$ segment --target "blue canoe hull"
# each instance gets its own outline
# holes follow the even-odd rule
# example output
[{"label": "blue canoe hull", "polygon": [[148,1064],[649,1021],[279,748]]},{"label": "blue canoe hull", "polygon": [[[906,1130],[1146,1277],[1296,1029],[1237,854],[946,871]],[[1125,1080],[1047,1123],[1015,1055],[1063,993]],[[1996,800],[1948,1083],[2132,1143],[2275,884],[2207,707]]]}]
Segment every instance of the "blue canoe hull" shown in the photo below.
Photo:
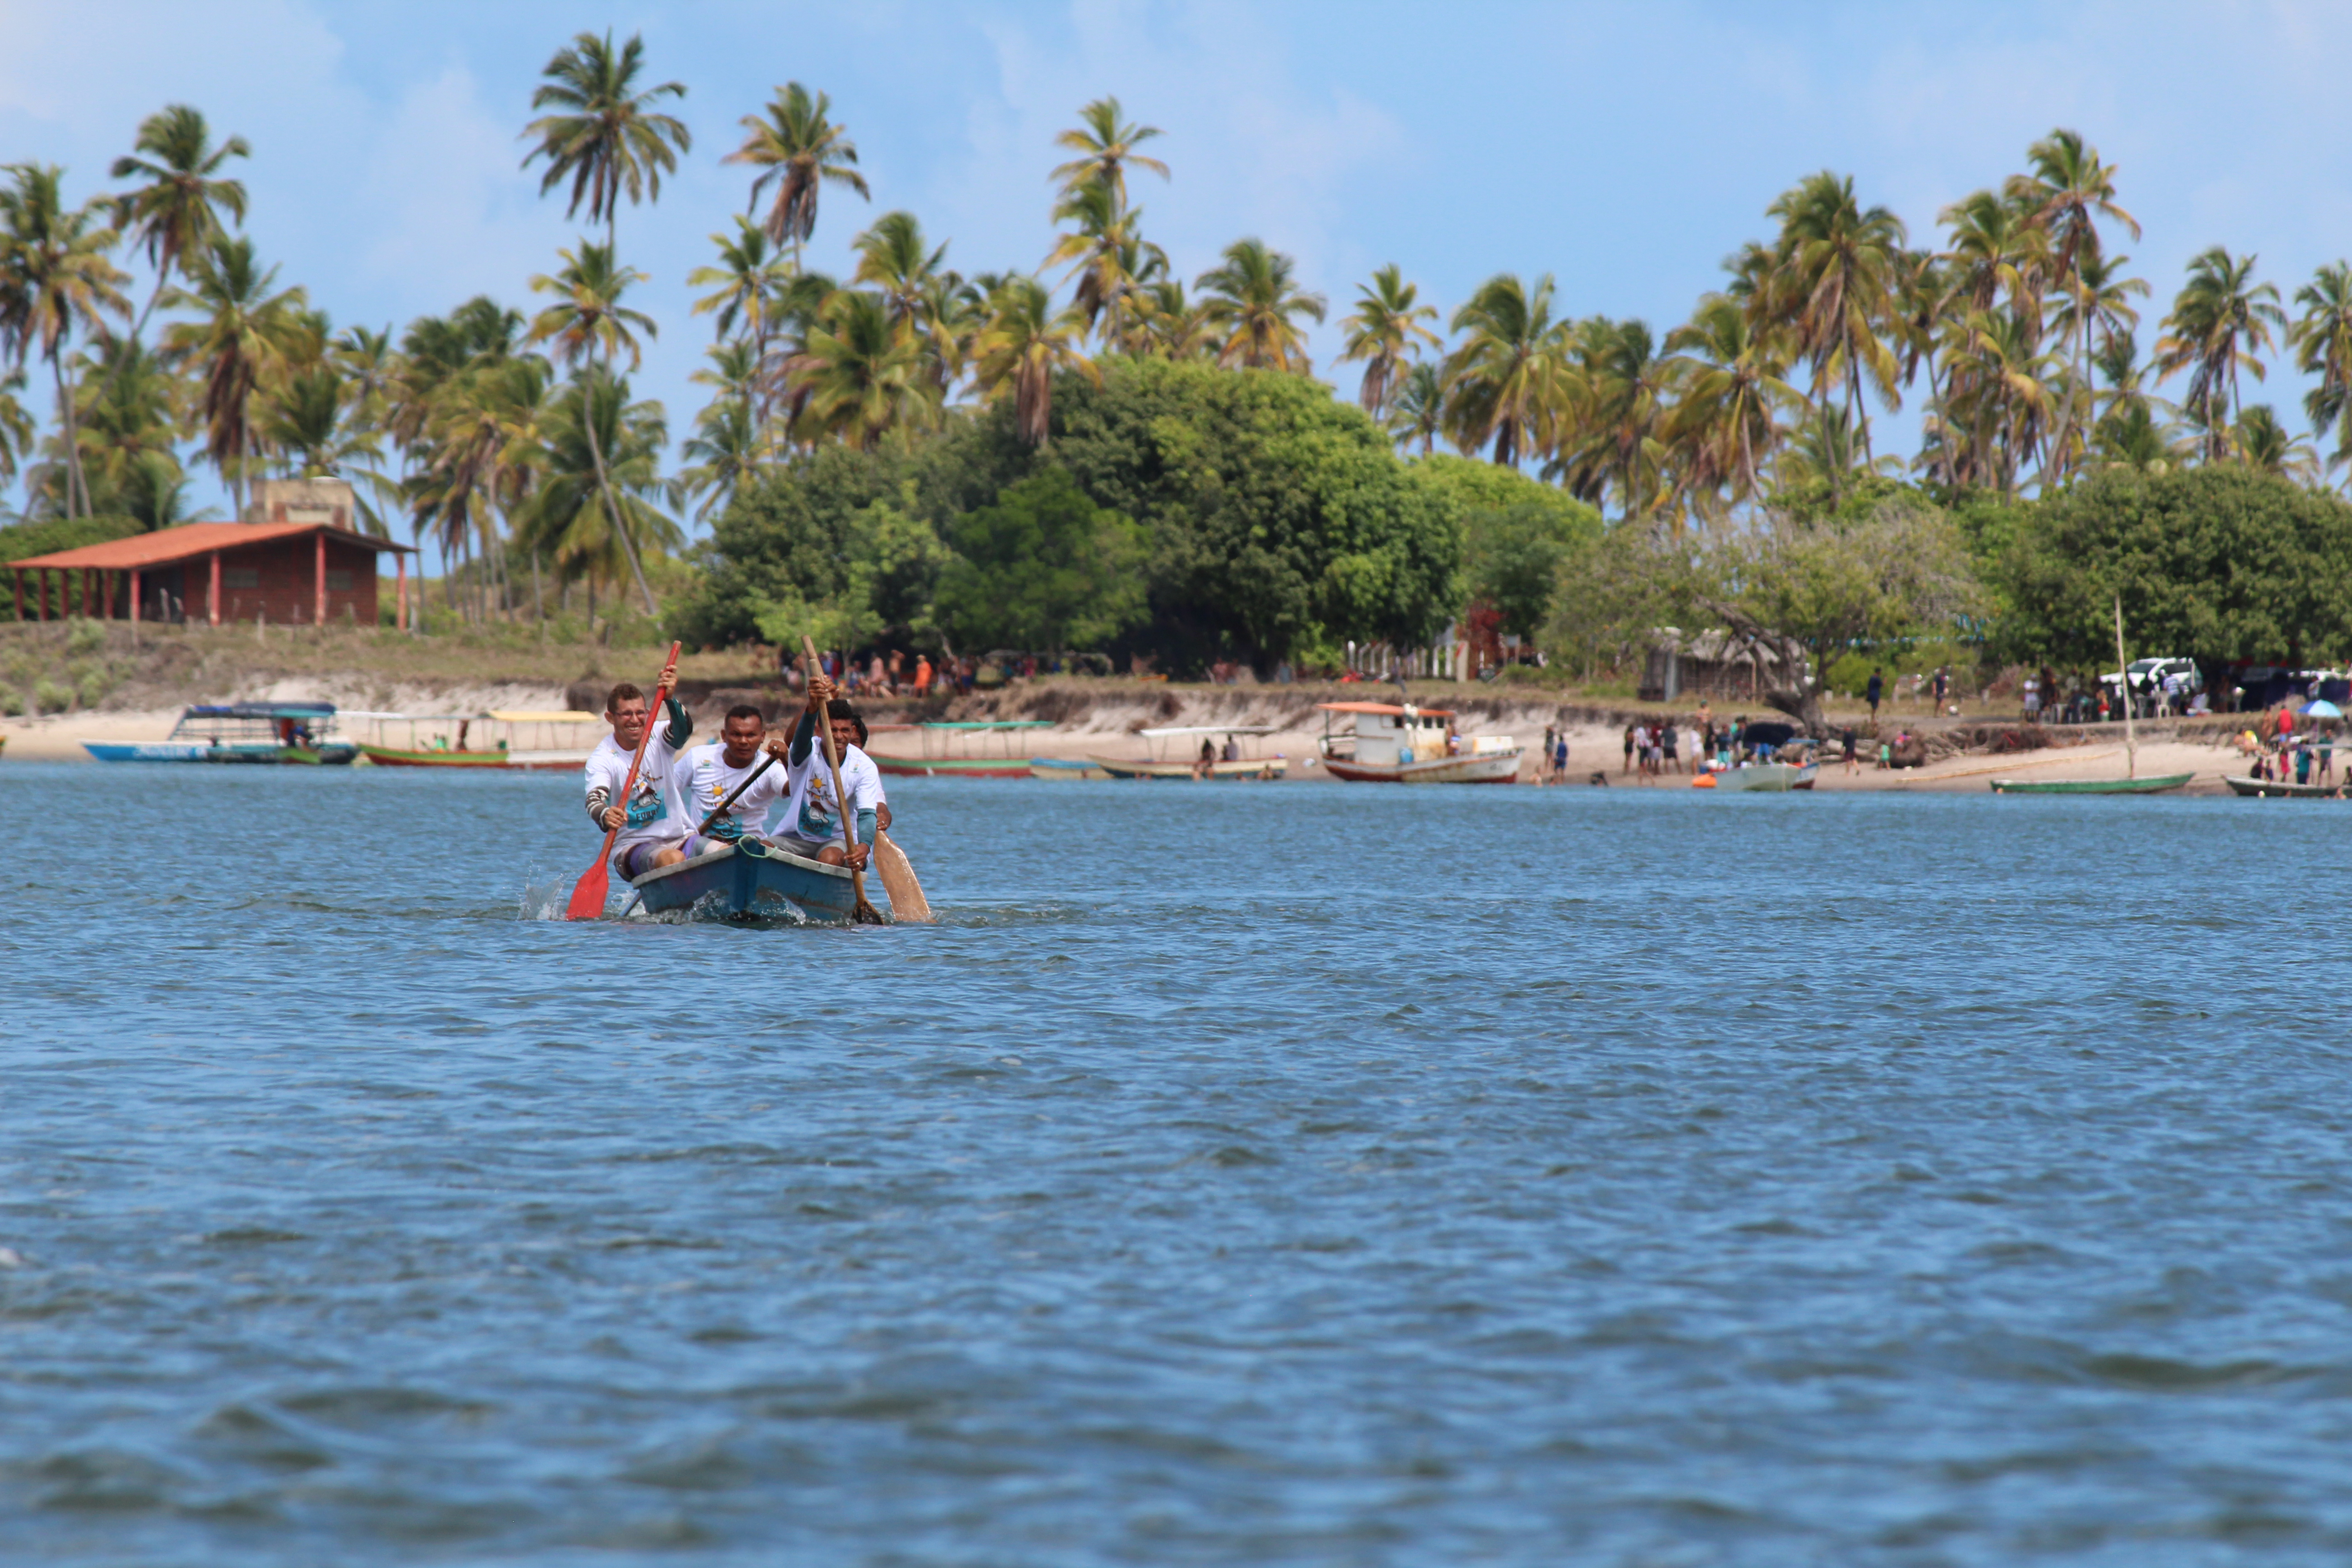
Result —
[{"label": "blue canoe hull", "polygon": [[698,910],[727,919],[803,919],[824,921],[847,921],[854,916],[856,897],[849,871],[777,850],[752,839],[734,847],[715,850],[635,879],[631,885],[649,912]]},{"label": "blue canoe hull", "polygon": [[356,747],[345,742],[329,742],[310,748],[282,746],[267,742],[214,745],[200,742],[107,743],[84,742],[83,745],[95,760],[106,763],[177,763],[248,764],[309,763],[346,764],[355,759]]}]

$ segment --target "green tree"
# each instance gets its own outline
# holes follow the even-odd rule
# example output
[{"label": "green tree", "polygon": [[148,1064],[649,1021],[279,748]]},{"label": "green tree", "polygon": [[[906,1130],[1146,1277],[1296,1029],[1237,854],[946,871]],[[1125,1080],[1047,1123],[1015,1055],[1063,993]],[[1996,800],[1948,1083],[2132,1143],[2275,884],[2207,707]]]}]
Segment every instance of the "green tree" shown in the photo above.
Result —
[{"label": "green tree", "polygon": [[1401,373],[1408,362],[1417,359],[1422,345],[1435,349],[1441,340],[1423,323],[1438,318],[1436,308],[1419,304],[1417,287],[1402,279],[1401,268],[1392,263],[1377,270],[1360,292],[1355,310],[1339,323],[1346,331],[1342,363],[1363,361],[1366,366],[1358,395],[1361,406],[1377,420],[1384,416]]},{"label": "green tree", "polygon": [[1055,144],[1080,156],[1056,168],[1052,174],[1066,193],[1088,184],[1100,186],[1111,195],[1118,208],[1124,211],[1128,199],[1125,174],[1129,165],[1157,174],[1164,180],[1171,177],[1167,164],[1134,150],[1143,142],[1164,134],[1159,128],[1122,121],[1123,109],[1116,97],[1108,97],[1085,104],[1079,111],[1080,126],[1058,133]]},{"label": "green tree", "polygon": [[2352,264],[2340,261],[2318,268],[2311,283],[2299,289],[2294,299],[2303,310],[2289,331],[2288,341],[2296,354],[2297,368],[2316,380],[2304,402],[2315,434],[2324,435],[2333,426],[2336,436],[2336,449],[2327,457],[2330,465],[2352,460]]},{"label": "green tree", "polygon": [[287,368],[305,330],[306,294],[299,286],[277,289],[278,268],[259,265],[250,240],[243,237],[217,240],[187,267],[192,288],[167,292],[164,306],[194,312],[193,319],[173,324],[164,335],[166,353],[195,370],[204,381],[199,407],[205,426],[205,452],[230,486],[238,517],[244,516],[248,464],[260,456],[264,444],[257,423],[255,399],[266,382]]},{"label": "green tree", "polygon": [[142,336],[146,321],[186,258],[203,254],[226,233],[221,219],[224,212],[241,226],[247,211],[247,193],[241,182],[219,176],[229,159],[248,157],[251,149],[242,137],[233,135],[215,148],[204,114],[191,106],[174,104],[142,121],[131,154],[115,160],[110,177],[144,182],[114,199],[114,225],[145,252],[156,274],[154,288],[133,326],[131,336]]},{"label": "green tree", "polygon": [[800,409],[794,423],[806,436],[828,436],[870,450],[893,430],[928,428],[936,410],[936,387],[926,369],[924,350],[918,342],[893,330],[885,299],[866,290],[836,290],[808,331],[804,350],[785,362],[787,384]]},{"label": "green tree", "polygon": [[1043,445],[1050,433],[1053,383],[1057,373],[1069,372],[1099,383],[1099,373],[1076,347],[1086,323],[1076,306],[1055,314],[1047,290],[1032,278],[1016,277],[1005,280],[991,299],[991,320],[974,343],[976,378],[983,396],[993,400],[1009,393],[1014,400],[1016,426],[1022,440],[1032,447]]},{"label": "green tree", "polygon": [[2267,374],[2258,355],[2272,346],[2272,329],[2284,327],[2285,320],[2274,285],[2252,281],[2257,257],[2234,258],[2219,245],[2201,253],[2189,263],[2189,275],[2156,345],[2156,369],[2164,377],[2186,369],[2190,374],[2187,407],[2207,433],[2206,454],[2216,461],[2228,456],[2231,426],[2239,405],[2240,371],[2248,371],[2259,381]]},{"label": "green tree", "polygon": [[633,203],[658,197],[662,174],[675,171],[677,153],[691,150],[691,134],[681,121],[653,109],[664,98],[683,99],[687,89],[674,80],[639,90],[636,82],[644,66],[642,37],[635,35],[615,53],[609,30],[602,38],[584,30],[550,59],[531,100],[531,109],[551,110],[529,123],[522,135],[539,140],[521,165],[546,159],[541,195],[571,181],[567,216],[577,216],[584,203],[589,222],[607,225],[606,250],[614,248],[618,202],[624,194]]},{"label": "green tree", "polygon": [[1066,470],[1050,467],[1003,491],[993,502],[955,521],[949,537],[955,555],[940,573],[935,611],[941,626],[967,647],[1062,651],[1099,648],[1142,622],[1147,614],[1146,534],[1137,523],[1096,505]]},{"label": "green tree", "polygon": [[1311,374],[1311,365],[1298,322],[1301,318],[1321,322],[1327,311],[1323,297],[1299,289],[1293,278],[1295,261],[1255,238],[1244,238],[1226,247],[1220,265],[1197,279],[1210,322],[1224,333],[1220,360],[1229,366]]},{"label": "green tree", "polygon": [[[619,351],[627,350],[632,371],[641,363],[635,331],[653,337],[658,331],[650,318],[620,303],[628,288],[644,280],[644,274],[615,264],[611,244],[601,247],[583,240],[575,251],[559,252],[566,264],[555,276],[536,276],[530,281],[533,291],[552,295],[555,300],[532,321],[529,341],[552,342],[559,363],[584,366],[589,374],[578,378],[582,403],[586,406],[593,373],[601,365],[608,367]],[[634,531],[614,528],[606,531],[625,556],[649,616],[658,613],[636,552]],[[605,469],[600,442],[610,422],[596,417],[574,418],[568,427],[583,438],[593,466],[600,474]],[[603,516],[628,516],[630,503],[617,492],[604,497]]]},{"label": "green tree", "polygon": [[1570,323],[1552,321],[1553,279],[1547,273],[1530,288],[1515,276],[1500,273],[1480,287],[1454,315],[1449,327],[1464,340],[1445,363],[1447,432],[1458,448],[1467,453],[1491,443],[1493,462],[1508,467],[1545,446],[1568,379]]},{"label": "green tree", "polygon": [[749,196],[753,208],[772,181],[778,190],[763,224],[772,243],[793,246],[794,268],[816,222],[821,187],[827,183],[844,186],[870,200],[868,185],[857,169],[858,154],[845,128],[829,121],[830,99],[794,81],[778,89],[765,114],[744,116],[745,140],[721,161],[759,167]]},{"label": "green tree", "polygon": [[1885,338],[1894,321],[1906,233],[1902,221],[1885,206],[1862,207],[1854,195],[1853,179],[1824,171],[1810,176],[1769,205],[1767,214],[1781,220],[1767,306],[1794,334],[1800,354],[1812,364],[1815,396],[1822,408],[1833,389],[1843,392],[1848,423],[1855,425],[1865,457],[1871,450],[1869,419],[1860,397],[1866,384],[1888,408],[1899,407],[1895,358]]},{"label": "green tree", "polygon": [[1553,612],[1568,566],[1599,540],[1604,531],[1599,512],[1558,489],[1512,469],[1463,457],[1440,455],[1425,457],[1412,467],[1447,494],[1460,521],[1468,599],[1494,608],[1503,632],[1535,640]]},{"label": "green tree", "polygon": [[120,237],[115,230],[100,225],[98,203],[69,210],[62,200],[61,172],[55,166],[26,163],[7,166],[14,184],[0,193],[0,348],[20,367],[35,344],[52,368],[56,399],[65,427],[68,517],[89,514],[89,494],[81,471],[76,395],[68,374],[66,348],[77,331],[102,331],[105,316],[128,317],[129,308],[120,288],[129,278],[108,258]]},{"label": "green tree", "polygon": [[515,516],[520,543],[551,560],[565,577],[588,579],[592,599],[595,581],[618,578],[625,564],[643,584],[641,560],[646,550],[675,550],[684,543],[684,534],[658,507],[664,492],[658,463],[667,438],[662,407],[654,401],[630,403],[626,381],[596,365],[581,377],[584,396],[551,399],[541,414],[535,483]]},{"label": "green tree", "polygon": [[736,237],[714,234],[710,237],[719,253],[719,264],[697,268],[687,276],[688,287],[713,290],[693,303],[693,314],[713,314],[716,335],[722,340],[733,333],[740,321],[751,342],[763,350],[771,331],[774,299],[789,274],[781,258],[772,254],[766,231],[740,216]]}]

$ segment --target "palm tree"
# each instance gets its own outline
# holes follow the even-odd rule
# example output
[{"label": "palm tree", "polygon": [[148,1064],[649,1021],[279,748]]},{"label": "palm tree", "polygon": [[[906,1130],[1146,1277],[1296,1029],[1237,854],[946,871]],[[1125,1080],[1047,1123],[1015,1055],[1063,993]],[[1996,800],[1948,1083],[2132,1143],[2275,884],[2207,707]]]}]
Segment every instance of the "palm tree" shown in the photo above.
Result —
[{"label": "palm tree", "polygon": [[628,403],[627,382],[593,364],[583,373],[584,397],[554,399],[542,412],[532,464],[536,480],[516,510],[518,542],[538,553],[544,552],[566,577],[587,577],[593,621],[595,581],[617,576],[622,563],[635,563],[646,545],[674,549],[685,542],[679,529],[655,503],[665,489],[658,479],[659,454],[667,442],[663,412],[657,402]]},{"label": "palm tree", "polygon": [[0,378],[0,486],[15,482],[22,459],[32,452],[36,438],[36,424],[17,396],[26,384],[22,370],[14,370]]},{"label": "palm tree", "polygon": [[1461,450],[1471,452],[1491,441],[1493,462],[1508,468],[1540,447],[1567,378],[1569,324],[1551,321],[1554,279],[1546,273],[1530,289],[1514,275],[1498,274],[1479,288],[1453,316],[1448,328],[1465,340],[1445,363],[1445,421],[1450,437]]},{"label": "palm tree", "polygon": [[2229,455],[2231,416],[2239,407],[2239,373],[2245,368],[2259,381],[2267,371],[2257,355],[2273,345],[2272,328],[2284,328],[2285,317],[2274,285],[2252,282],[2256,256],[2233,258],[2224,247],[2215,246],[2189,263],[2189,278],[2163,324],[2165,330],[2156,345],[2155,367],[2162,377],[2186,368],[2191,373],[2186,407],[2205,432],[2208,457],[2216,461]]},{"label": "palm tree", "polygon": [[1580,374],[1569,381],[1575,405],[1572,437],[1559,441],[1545,475],[1564,479],[1571,492],[1597,505],[1612,493],[1627,521],[1651,517],[1667,497],[1664,468],[1667,447],[1661,432],[1682,362],[1659,358],[1648,324],[1637,320],[1616,322],[1597,319],[1582,324],[1575,334]]},{"label": "palm tree", "polygon": [[510,603],[511,584],[497,514],[513,511],[522,500],[537,459],[536,445],[547,378],[544,361],[525,357],[480,361],[444,383],[434,399],[431,420],[422,444],[428,456],[424,470],[412,478],[406,490],[420,535],[432,524],[446,559],[471,559],[478,548],[486,570],[475,574],[478,616],[487,616],[493,589],[502,603]]},{"label": "palm tree", "polygon": [[1293,279],[1294,259],[1254,237],[1238,240],[1224,250],[1221,265],[1202,274],[1194,285],[1203,293],[1209,321],[1225,332],[1220,358],[1224,364],[1311,374],[1311,365],[1297,320],[1302,317],[1320,323],[1327,314],[1324,297],[1299,290]]},{"label": "palm tree", "polygon": [[866,290],[843,289],[834,295],[809,332],[804,349],[787,366],[787,385],[799,404],[799,422],[812,436],[822,432],[870,451],[893,429],[929,424],[932,392],[920,345],[893,330],[883,298]]},{"label": "palm tree", "polygon": [[2255,405],[2243,410],[2232,433],[2237,461],[2256,471],[2305,485],[2315,484],[2321,468],[2309,438],[2291,434],[2270,405]]},{"label": "palm tree", "polygon": [[1866,381],[1888,408],[1900,406],[1895,356],[1879,334],[1895,317],[1895,292],[1906,236],[1902,221],[1884,206],[1860,207],[1851,180],[1824,171],[1808,177],[1768,206],[1767,213],[1782,220],[1769,298],[1770,309],[1796,333],[1800,353],[1812,363],[1815,398],[1824,406],[1831,389],[1843,389],[1850,424],[1856,423],[1864,455],[1870,451],[1870,423],[1859,397]]},{"label": "palm tree", "polygon": [[1164,251],[1140,237],[1141,208],[1125,208],[1110,186],[1090,182],[1069,189],[1053,211],[1055,221],[1073,223],[1074,228],[1061,236],[1043,264],[1047,267],[1070,263],[1076,303],[1106,348],[1129,353],[1142,344],[1144,321],[1153,311],[1151,287],[1164,277],[1168,263]]},{"label": "palm tree", "polygon": [[1082,312],[1075,305],[1055,315],[1046,289],[1034,279],[1017,276],[1003,282],[991,300],[991,321],[975,341],[975,376],[983,395],[993,400],[1010,391],[1015,399],[1016,429],[1022,440],[1032,447],[1044,446],[1049,436],[1052,384],[1056,372],[1074,372],[1099,384],[1100,373],[1076,348],[1087,329]]},{"label": "palm tree", "polygon": [[1780,410],[1803,402],[1802,395],[1785,380],[1788,365],[1767,338],[1759,338],[1738,300],[1719,293],[1704,299],[1690,322],[1667,334],[1667,351],[1686,356],[1680,397],[1665,423],[1664,439],[1681,453],[1685,491],[1696,499],[1727,489],[1735,503],[1761,496],[1760,468],[1780,439]]},{"label": "palm tree", "polygon": [[952,275],[944,270],[947,244],[929,249],[919,220],[908,211],[895,211],[883,215],[852,242],[858,258],[852,281],[872,284],[882,296],[893,329],[912,338],[924,338],[936,322],[941,302],[942,286]]},{"label": "palm tree", "polygon": [[1950,415],[1969,424],[1974,475],[1979,479],[1988,476],[2002,496],[2011,495],[2025,458],[2039,451],[2053,402],[2051,384],[2064,375],[2063,360],[2041,348],[2039,336],[2026,318],[2016,310],[1972,310],[1966,319],[1964,339],[1955,351],[1956,371],[1966,368],[1966,386],[1953,395]]},{"label": "palm tree", "polygon": [[1445,408],[1445,384],[1438,365],[1419,360],[1406,368],[1389,404],[1386,426],[1392,438],[1406,445],[1418,440],[1423,457],[1431,454],[1435,437],[1443,431]]},{"label": "palm tree", "polygon": [[698,494],[703,498],[694,515],[700,521],[729,505],[740,486],[774,455],[770,433],[757,416],[752,400],[748,395],[730,395],[716,398],[698,415],[695,433],[681,447],[687,464],[673,481],[672,494],[678,501]]},{"label": "palm tree", "polygon": [[132,329],[133,337],[142,335],[146,321],[185,258],[202,253],[224,233],[221,216],[225,212],[241,226],[247,208],[247,193],[241,182],[216,176],[229,159],[247,157],[251,149],[242,137],[232,135],[216,148],[211,145],[209,129],[203,114],[189,105],[172,105],[141,122],[132,154],[117,159],[110,171],[113,180],[142,179],[146,183],[114,198],[115,225],[144,250],[156,273],[155,286]]},{"label": "palm tree", "polygon": [[1052,171],[1066,195],[1089,184],[1101,186],[1111,195],[1117,208],[1124,210],[1127,201],[1125,169],[1129,164],[1171,178],[1166,163],[1134,151],[1142,142],[1163,134],[1158,128],[1121,122],[1122,108],[1117,97],[1108,97],[1085,104],[1079,110],[1080,126],[1058,133],[1055,145],[1079,153],[1080,157]]},{"label": "palm tree", "polygon": [[78,328],[102,330],[105,315],[127,318],[130,310],[120,288],[129,278],[108,257],[119,239],[118,231],[97,224],[97,203],[69,210],[62,203],[61,171],[53,165],[20,164],[9,166],[14,187],[0,192],[0,348],[20,367],[34,344],[52,367],[57,403],[65,425],[68,517],[89,514],[89,493],[81,470],[75,393],[68,376],[64,349]]},{"label": "palm tree", "polygon": [[2336,450],[2328,457],[2330,465],[2352,459],[2352,265],[2341,261],[2318,268],[2311,283],[2297,290],[2294,300],[2304,310],[2288,332],[2287,342],[2296,352],[2297,369],[2318,379],[2305,398],[2305,405],[2315,434],[2324,434],[2332,426],[2336,430]]},{"label": "palm tree", "polygon": [[790,275],[782,259],[770,252],[772,242],[763,229],[745,218],[736,217],[738,232],[732,238],[718,233],[709,237],[719,252],[719,265],[698,268],[686,278],[689,288],[709,288],[714,291],[693,302],[691,314],[715,314],[715,334],[722,339],[730,335],[740,321],[751,342],[762,351],[772,328],[772,299]]},{"label": "palm tree", "polygon": [[[2137,241],[2142,231],[2137,219],[2116,202],[2115,169],[2105,165],[2077,132],[2060,128],[2032,145],[2028,153],[2032,174],[2012,176],[2007,189],[2031,213],[2032,221],[2053,238],[2053,280],[2075,307],[2066,314],[2074,328],[2074,378],[2077,385],[2088,385],[2094,308],[2084,296],[2102,247],[2096,224],[2101,216],[2122,225]],[[2063,468],[2072,437],[2074,398],[2063,408],[2053,452]]]},{"label": "palm tree", "polygon": [[1183,282],[1176,279],[1160,279],[1146,285],[1139,297],[1141,313],[1136,336],[1141,345],[1172,361],[1212,359],[1217,353],[1217,333],[1206,303],[1187,301]]},{"label": "palm tree", "polygon": [[793,244],[795,267],[816,222],[821,184],[828,182],[848,187],[870,201],[870,193],[857,165],[857,151],[843,128],[829,121],[830,99],[794,81],[779,89],[764,116],[744,116],[745,142],[721,162],[753,164],[762,171],[754,180],[749,197],[753,208],[770,181],[778,181],[777,194],[765,220],[765,232],[776,245]]},{"label": "palm tree", "polygon": [[198,312],[194,320],[173,324],[165,334],[166,352],[175,360],[195,366],[205,378],[200,407],[205,423],[205,454],[231,486],[237,517],[244,516],[248,460],[259,455],[264,444],[254,418],[253,399],[266,380],[287,367],[304,326],[299,316],[308,306],[307,296],[299,285],[273,293],[278,268],[260,267],[249,238],[218,239],[192,261],[183,258],[194,288],[169,291],[163,304]]},{"label": "palm tree", "polygon": [[[2103,361],[2102,348],[2120,337],[2128,343],[2139,315],[2129,300],[2148,294],[2147,282],[2126,272],[2131,258],[2092,250],[2077,258],[2068,288],[2056,307],[2051,324],[2057,338],[2078,345],[2078,357],[2065,419],[2051,454],[2062,479],[2072,461],[2076,435],[2092,421],[2088,410],[2096,406],[2094,374]],[[2085,413],[2077,418],[2072,411],[2080,403]]]},{"label": "palm tree", "polygon": [[549,60],[531,101],[532,110],[553,110],[528,124],[522,135],[540,139],[521,166],[543,157],[549,163],[540,189],[542,195],[570,179],[572,185],[566,216],[577,216],[584,201],[589,221],[606,223],[608,249],[614,246],[619,199],[625,193],[632,203],[658,196],[661,174],[675,171],[677,153],[691,150],[691,134],[682,121],[651,109],[657,99],[685,97],[686,88],[674,80],[638,91],[635,81],[643,67],[642,37],[635,34],[616,55],[609,30],[602,38],[584,30]]},{"label": "palm tree", "polygon": [[[557,300],[532,321],[528,341],[553,343],[556,359],[566,364],[594,369],[625,348],[635,370],[642,356],[633,329],[653,338],[658,331],[652,319],[619,302],[629,287],[644,280],[644,274],[614,264],[613,247],[583,240],[576,251],[559,252],[566,264],[555,276],[535,276],[530,280],[532,291],[551,294]],[[625,531],[618,536],[649,616],[658,614],[631,535]],[[590,416],[575,425],[601,472],[601,421]],[[608,515],[618,515],[625,510],[619,497],[608,494],[604,500]],[[584,406],[593,377],[580,377],[580,395]]]},{"label": "palm tree", "polygon": [[1377,420],[1385,411],[1391,390],[1405,362],[1417,358],[1421,345],[1436,348],[1440,341],[1423,322],[1438,319],[1435,307],[1419,305],[1417,287],[1402,280],[1400,268],[1392,263],[1377,270],[1360,292],[1355,310],[1339,323],[1347,332],[1341,362],[1365,361],[1366,368],[1360,390],[1360,405]]}]

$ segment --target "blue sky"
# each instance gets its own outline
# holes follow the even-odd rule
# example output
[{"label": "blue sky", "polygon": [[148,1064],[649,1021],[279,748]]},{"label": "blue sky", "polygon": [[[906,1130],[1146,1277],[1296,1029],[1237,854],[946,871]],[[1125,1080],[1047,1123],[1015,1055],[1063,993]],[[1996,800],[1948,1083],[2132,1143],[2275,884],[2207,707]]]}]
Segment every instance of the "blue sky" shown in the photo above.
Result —
[{"label": "blue sky", "polygon": [[[1765,234],[1764,205],[1807,171],[1835,168],[1928,238],[1939,207],[2019,168],[2026,144],[2057,124],[2080,128],[2120,170],[2120,196],[2147,227],[2132,252],[2161,312],[2189,257],[2211,243],[2260,253],[2263,274],[2289,295],[2321,264],[2352,253],[2351,7],[2316,4],[1858,5],[1402,3],[1076,3],[557,5],[521,0],[384,5],[268,1],[0,0],[0,160],[65,163],[73,195],[95,194],[144,113],[183,100],[252,142],[250,233],[338,321],[398,325],[482,292],[528,306],[527,285],[580,230],[519,166],[530,91],[547,56],[581,27],[644,33],[655,78],[682,79],[695,147],[655,206],[624,210],[623,255],[652,277],[644,302],[662,329],[636,384],[684,431],[700,401],[688,379],[710,335],[683,281],[745,198],[749,172],[719,162],[778,83],[797,79],[826,92],[859,148],[874,201],[827,191],[810,261],[835,270],[872,215],[908,207],[964,271],[1036,267],[1048,247],[1052,138],[1086,100],[1108,92],[1168,133],[1158,145],[1175,177],[1138,184],[1147,229],[1189,278],[1244,233],[1290,252],[1337,317],[1370,268],[1392,260],[1447,310],[1494,271],[1554,272],[1565,310],[1679,321],[1742,239]],[[2263,395],[2302,425],[2294,377],[2276,374]],[[1329,374],[1336,331],[1318,334],[1318,369]]]}]

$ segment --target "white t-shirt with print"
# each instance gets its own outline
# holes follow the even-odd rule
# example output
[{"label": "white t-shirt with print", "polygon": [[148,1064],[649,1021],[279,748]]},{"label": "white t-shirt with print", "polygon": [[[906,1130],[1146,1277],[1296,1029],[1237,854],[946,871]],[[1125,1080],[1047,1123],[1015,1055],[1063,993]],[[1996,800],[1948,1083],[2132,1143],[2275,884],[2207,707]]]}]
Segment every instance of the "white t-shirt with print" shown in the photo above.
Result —
[{"label": "white t-shirt with print", "polygon": [[[842,842],[842,826],[833,793],[833,782],[820,737],[813,741],[808,756],[793,773],[784,817],[778,826],[779,832],[819,845]],[[843,752],[840,767],[842,785],[856,813],[878,808],[885,799],[879,770],[871,758],[854,744]]]},{"label": "white t-shirt with print", "polygon": [[[683,837],[689,827],[679,825],[671,803],[667,781],[677,756],[667,737],[668,722],[666,706],[656,709],[649,721],[654,726],[628,805],[627,818],[614,842],[615,853],[642,840],[672,841]],[[585,794],[592,796],[601,786],[609,805],[619,801],[634,756],[633,749],[621,748],[608,732],[592,752],[584,767]]]},{"label": "white t-shirt with print", "polygon": [[[683,811],[682,829],[687,832],[698,832],[704,820],[759,768],[766,757],[761,752],[739,769],[726,761],[724,742],[713,741],[683,752],[671,772],[671,793]],[[710,832],[714,838],[734,837],[726,826],[730,820],[743,834],[762,834],[770,810],[788,792],[788,767],[780,759],[759,774]]]}]

